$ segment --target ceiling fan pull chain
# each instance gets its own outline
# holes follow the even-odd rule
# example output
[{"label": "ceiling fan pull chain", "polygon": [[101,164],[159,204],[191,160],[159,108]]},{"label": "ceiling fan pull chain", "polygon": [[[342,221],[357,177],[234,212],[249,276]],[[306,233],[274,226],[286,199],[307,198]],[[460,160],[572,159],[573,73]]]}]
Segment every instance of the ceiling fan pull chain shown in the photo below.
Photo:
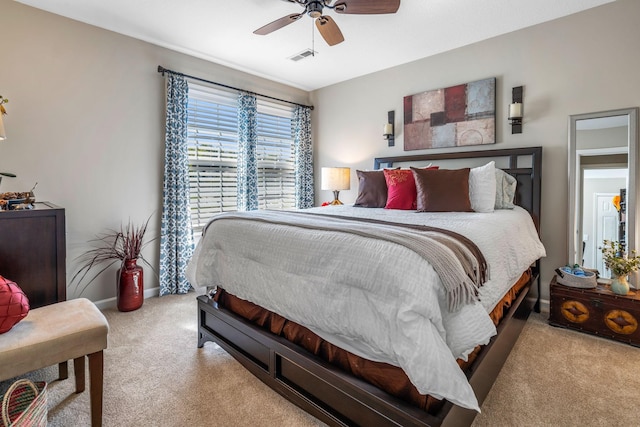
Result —
[{"label": "ceiling fan pull chain", "polygon": [[312,47],[311,52],[312,50],[312,57],[315,57],[315,27],[314,22],[315,21],[311,20],[312,39]]}]

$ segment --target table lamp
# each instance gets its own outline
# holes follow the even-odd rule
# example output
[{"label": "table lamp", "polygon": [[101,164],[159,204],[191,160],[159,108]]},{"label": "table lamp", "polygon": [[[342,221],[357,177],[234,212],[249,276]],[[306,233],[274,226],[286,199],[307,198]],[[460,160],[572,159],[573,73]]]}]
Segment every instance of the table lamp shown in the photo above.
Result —
[{"label": "table lamp", "polygon": [[340,205],[344,204],[338,198],[340,190],[350,190],[350,168],[346,167],[322,167],[321,188],[323,190],[331,190],[334,194],[334,200],[329,204],[334,205]]}]

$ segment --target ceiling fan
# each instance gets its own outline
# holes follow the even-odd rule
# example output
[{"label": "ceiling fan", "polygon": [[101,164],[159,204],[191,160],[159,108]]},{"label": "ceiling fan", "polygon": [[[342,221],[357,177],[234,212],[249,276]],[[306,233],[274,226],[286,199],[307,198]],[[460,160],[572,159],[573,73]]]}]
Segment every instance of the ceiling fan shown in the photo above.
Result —
[{"label": "ceiling fan", "polygon": [[305,8],[302,13],[288,15],[278,19],[254,31],[254,34],[262,35],[266,35],[296,21],[306,14],[315,20],[316,27],[328,45],[333,46],[345,40],[339,28],[333,19],[329,16],[323,15],[323,9],[326,8],[341,14],[387,14],[396,13],[400,4],[400,0],[286,0],[282,0],[292,3],[298,4]]}]

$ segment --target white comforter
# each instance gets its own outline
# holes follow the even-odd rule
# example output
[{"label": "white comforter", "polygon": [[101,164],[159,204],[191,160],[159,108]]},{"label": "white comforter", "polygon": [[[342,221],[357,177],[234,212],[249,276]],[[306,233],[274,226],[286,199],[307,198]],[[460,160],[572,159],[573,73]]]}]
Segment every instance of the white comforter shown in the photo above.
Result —
[{"label": "white comforter", "polygon": [[456,358],[465,358],[477,345],[486,344],[496,332],[488,313],[529,265],[546,254],[529,214],[519,207],[513,210],[497,210],[492,213],[417,213],[413,211],[356,208],[351,205],[308,209],[318,213],[366,217],[395,222],[421,224],[453,230],[466,236],[476,243],[488,262],[490,279],[480,290],[480,302],[468,305],[453,313],[449,311],[445,292],[438,276],[428,262],[404,246],[344,233],[323,231],[241,220],[212,222],[197,247],[186,273],[193,287],[218,285],[238,297],[255,303],[307,327],[329,342],[370,360],[386,362],[402,368],[419,391],[479,411],[477,400],[471,387],[456,362]]}]

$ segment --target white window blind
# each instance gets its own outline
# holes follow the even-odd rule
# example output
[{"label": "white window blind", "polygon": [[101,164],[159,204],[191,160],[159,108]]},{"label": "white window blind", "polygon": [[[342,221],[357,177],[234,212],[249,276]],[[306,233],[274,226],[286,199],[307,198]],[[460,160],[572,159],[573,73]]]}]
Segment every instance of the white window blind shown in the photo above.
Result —
[{"label": "white window blind", "polygon": [[291,120],[292,114],[291,108],[258,100],[257,133],[258,138],[257,145],[258,175],[258,203],[260,209],[287,209],[295,207],[295,181],[293,141]]},{"label": "white window blind", "polygon": [[[237,157],[238,148],[237,93],[189,83],[188,118],[188,147],[190,178],[190,201],[192,224],[194,230],[200,229],[217,213],[237,210]],[[257,122],[258,192],[260,209],[283,209],[295,207],[295,179],[293,142],[291,122],[293,108],[258,99],[257,106],[258,113]]]}]

